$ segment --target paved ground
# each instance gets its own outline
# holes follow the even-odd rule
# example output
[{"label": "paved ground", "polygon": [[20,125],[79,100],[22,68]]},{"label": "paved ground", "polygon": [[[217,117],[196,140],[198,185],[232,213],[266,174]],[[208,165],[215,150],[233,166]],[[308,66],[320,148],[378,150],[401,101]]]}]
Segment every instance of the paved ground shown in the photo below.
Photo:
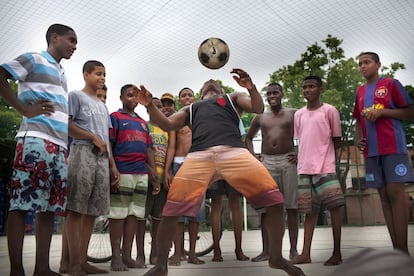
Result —
[{"label": "paved ground", "polygon": [[[262,276],[287,275],[281,271],[268,268],[266,262],[258,263],[254,263],[250,261],[242,262],[235,260],[234,251],[233,232],[224,232],[221,244],[224,258],[224,262],[220,263],[214,263],[210,261],[212,256],[211,253],[202,258],[207,262],[203,265],[193,265],[183,262],[180,267],[170,267],[169,272],[169,276],[185,276],[189,275],[204,276],[234,275],[243,276],[247,275]],[[386,250],[392,250],[390,240],[385,226],[365,226],[363,227],[344,227],[342,233],[342,255],[345,260],[362,249],[368,247]],[[312,248],[312,264],[299,265],[307,275],[316,276],[322,276],[334,271],[337,267],[327,267],[323,266],[323,262],[329,258],[332,251],[332,237],[330,228],[323,227],[315,230]],[[246,255],[253,257],[257,255],[262,249],[261,242],[260,231],[251,231],[243,232],[243,248]],[[35,251],[34,236],[27,236],[25,240],[24,249],[24,262],[26,271],[26,275],[32,275],[33,271]],[[61,235],[54,235],[52,242],[50,260],[52,269],[58,269],[60,259],[61,239]],[[6,243],[6,237],[0,237],[0,275],[9,275],[9,264]],[[142,275],[147,269],[131,269],[130,271],[124,272],[111,272],[105,275],[120,275],[124,276],[137,275]],[[412,256],[414,255],[414,225],[409,225],[409,249]],[[287,234],[282,245],[284,249],[283,254],[287,258],[289,245]],[[148,258],[150,237],[146,236],[146,246],[145,250]],[[300,249],[303,241],[303,229],[300,229],[299,238]],[[102,268],[109,269],[109,262],[97,266]]]}]

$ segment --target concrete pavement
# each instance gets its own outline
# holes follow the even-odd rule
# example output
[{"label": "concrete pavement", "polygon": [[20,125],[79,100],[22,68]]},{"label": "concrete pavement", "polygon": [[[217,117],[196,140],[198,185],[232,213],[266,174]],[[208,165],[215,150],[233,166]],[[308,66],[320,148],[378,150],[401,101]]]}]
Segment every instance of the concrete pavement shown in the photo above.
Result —
[{"label": "concrete pavement", "polygon": [[[249,261],[242,262],[235,259],[234,250],[234,243],[233,232],[227,231],[223,233],[221,245],[224,261],[220,263],[215,262],[211,262],[212,253],[200,258],[207,262],[202,265],[195,265],[184,262],[178,267],[169,267],[169,276],[185,276],[189,275],[204,276],[234,275],[243,276],[265,276],[286,275],[283,271],[271,269],[268,267],[266,262],[256,263]],[[392,250],[391,242],[387,230],[385,226],[364,226],[360,227],[343,227],[342,234],[342,254],[344,261],[352,255],[367,247],[384,250]],[[315,276],[322,276],[334,271],[337,267],[327,267],[322,265],[330,256],[332,252],[332,236],[330,227],[316,227],[312,247],[312,263],[300,265],[306,275]],[[259,254],[262,248],[261,241],[261,235],[259,230],[243,231],[243,249],[245,254],[251,258]],[[24,250],[24,264],[27,275],[32,275],[34,266],[35,252],[35,243],[34,236],[29,235],[25,237]],[[58,270],[61,251],[61,235],[54,235],[52,242],[50,256],[51,269]],[[0,275],[8,275],[10,271],[8,256],[6,237],[2,236],[0,239]],[[108,275],[128,276],[143,275],[148,269],[131,269],[126,272],[115,272],[109,271]],[[412,256],[414,255],[414,226],[412,223],[409,227],[409,249]],[[289,251],[289,246],[288,235],[286,234],[283,241],[283,254],[287,259]],[[149,244],[150,238],[147,233],[145,243],[145,250],[148,262],[148,257],[150,248]],[[303,242],[303,229],[300,228],[298,246],[300,252]],[[97,266],[109,270],[110,262],[102,264],[97,264]]]}]

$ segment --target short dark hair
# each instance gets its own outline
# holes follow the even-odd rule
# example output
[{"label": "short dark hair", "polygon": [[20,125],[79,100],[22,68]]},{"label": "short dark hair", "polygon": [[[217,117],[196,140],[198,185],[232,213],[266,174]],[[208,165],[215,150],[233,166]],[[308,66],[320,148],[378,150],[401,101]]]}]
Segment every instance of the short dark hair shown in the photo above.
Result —
[{"label": "short dark hair", "polygon": [[268,86],[268,87],[273,86],[278,86],[282,91],[283,89],[282,85],[278,84],[280,83],[270,83]]},{"label": "short dark hair", "polygon": [[96,68],[94,67],[104,67],[104,66],[101,62],[94,60],[90,60],[86,62],[85,63],[83,67],[83,73],[87,72],[90,73]]},{"label": "short dark hair", "polygon": [[108,89],[106,85],[104,84],[102,88],[102,90],[107,91]]},{"label": "short dark hair", "polygon": [[363,52],[359,54],[358,57],[359,58],[364,55],[369,55],[378,63],[380,63],[380,59],[378,54],[374,52]]},{"label": "short dark hair", "polygon": [[[201,94],[201,99],[203,99],[204,98],[205,90],[212,86],[216,86],[221,89],[219,90],[221,91],[215,91],[219,93],[215,93],[218,95],[223,94],[225,94],[225,92],[223,88],[219,82],[215,80],[211,79],[205,82],[200,90]],[[206,84],[208,83],[214,83],[210,85],[209,84],[206,88]]]},{"label": "short dark hair", "polygon": [[127,84],[121,87],[120,95],[122,96],[129,88],[133,87],[133,85],[131,84]]},{"label": "short dark hair", "polygon": [[59,24],[52,24],[48,29],[46,33],[46,37],[47,45],[49,45],[51,38],[51,37],[53,33],[57,33],[59,36],[63,36],[66,33],[70,31],[75,31],[70,27],[65,25]]},{"label": "short dark hair", "polygon": [[318,85],[322,87],[322,79],[318,76],[312,75],[308,75],[310,76],[305,77],[304,81],[307,80],[315,80],[318,84]]},{"label": "short dark hair", "polygon": [[183,88],[179,91],[178,97],[180,97],[181,93],[185,90],[186,90],[186,89],[191,91],[193,94],[194,96],[194,92],[191,88],[185,87]]}]

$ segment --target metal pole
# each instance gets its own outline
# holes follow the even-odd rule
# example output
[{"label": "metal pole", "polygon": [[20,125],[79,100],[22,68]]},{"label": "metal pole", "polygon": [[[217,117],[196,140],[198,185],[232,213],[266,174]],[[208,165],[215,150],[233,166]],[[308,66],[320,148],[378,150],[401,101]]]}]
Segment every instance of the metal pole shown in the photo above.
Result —
[{"label": "metal pole", "polygon": [[247,231],[247,202],[245,197],[243,195],[243,209],[244,225],[244,230]]}]

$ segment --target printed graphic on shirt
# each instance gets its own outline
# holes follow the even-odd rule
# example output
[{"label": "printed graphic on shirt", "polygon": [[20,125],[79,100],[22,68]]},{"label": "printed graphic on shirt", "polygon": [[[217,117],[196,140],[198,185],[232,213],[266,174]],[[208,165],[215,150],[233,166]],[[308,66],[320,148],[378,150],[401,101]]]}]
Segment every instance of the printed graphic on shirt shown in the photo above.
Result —
[{"label": "printed graphic on shirt", "polygon": [[388,93],[388,89],[386,87],[382,86],[380,87],[378,87],[375,92],[375,96],[378,97],[382,98],[386,97]]},{"label": "printed graphic on shirt", "polygon": [[365,116],[367,112],[371,111],[372,110],[380,109],[384,109],[384,105],[382,104],[376,103],[378,104],[373,104],[373,105],[369,107],[365,107],[362,111],[362,116]]}]

